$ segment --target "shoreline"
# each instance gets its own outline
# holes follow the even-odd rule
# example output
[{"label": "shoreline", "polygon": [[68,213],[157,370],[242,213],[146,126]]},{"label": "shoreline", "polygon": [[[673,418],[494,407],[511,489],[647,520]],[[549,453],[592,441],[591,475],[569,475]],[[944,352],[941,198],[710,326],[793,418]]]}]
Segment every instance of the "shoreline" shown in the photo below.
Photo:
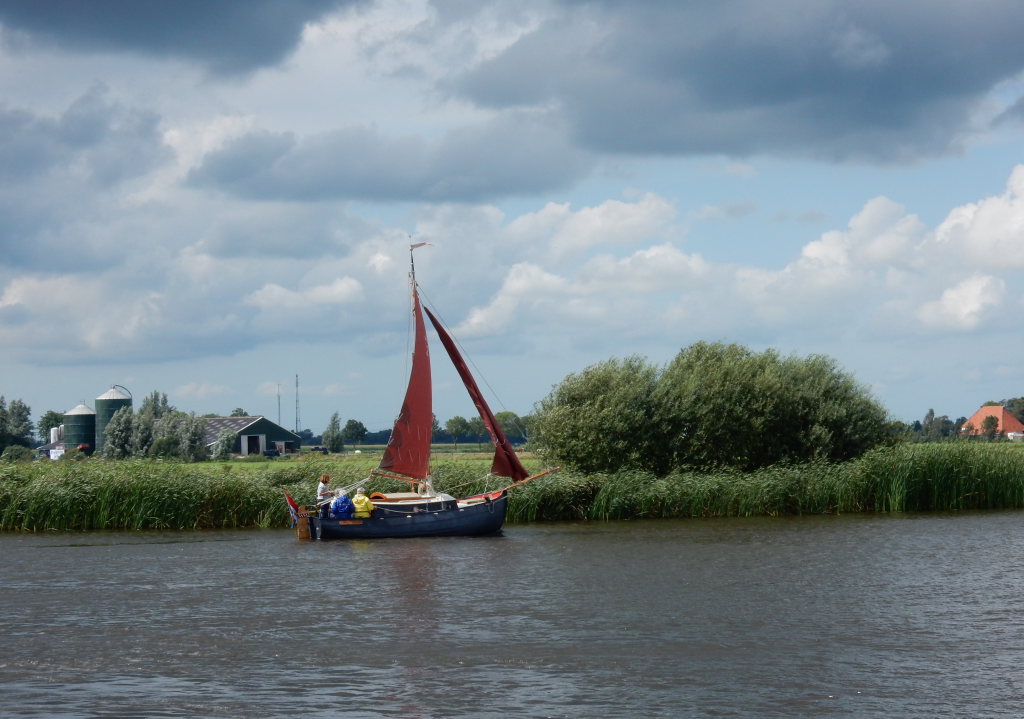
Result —
[{"label": "shoreline", "polygon": [[[585,475],[565,470],[510,491],[507,524],[555,521],[822,515],[857,513],[895,513],[1024,508],[1024,444],[962,442],[905,444],[877,449],[849,462],[773,466],[752,472],[722,470],[683,472],[662,477],[626,470],[611,474]],[[304,457],[296,460],[253,463],[181,463],[151,460],[10,463],[0,465],[0,532],[79,531],[194,530],[290,527],[283,487],[301,504],[311,503],[318,475],[330,473],[337,488],[363,480],[372,458],[324,460]],[[459,497],[496,488],[484,479],[490,459],[475,458],[440,461],[435,468],[435,486]],[[367,486],[370,491],[393,491],[401,484],[375,478]]]}]

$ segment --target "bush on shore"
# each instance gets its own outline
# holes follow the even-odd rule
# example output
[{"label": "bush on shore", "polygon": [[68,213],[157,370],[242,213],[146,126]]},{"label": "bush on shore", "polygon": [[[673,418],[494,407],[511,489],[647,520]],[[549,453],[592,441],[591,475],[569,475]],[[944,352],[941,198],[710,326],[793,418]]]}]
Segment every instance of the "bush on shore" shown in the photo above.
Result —
[{"label": "bush on shore", "polygon": [[822,355],[782,356],[772,350],[756,353],[740,345],[700,342],[683,349],[662,369],[637,356],[599,363],[565,378],[538,406],[532,443],[552,460],[586,473],[606,473],[635,470],[664,475],[672,472],[713,471],[723,468],[751,471],[784,463],[802,463],[820,460],[842,463],[891,440],[890,424],[883,407],[831,358]]}]

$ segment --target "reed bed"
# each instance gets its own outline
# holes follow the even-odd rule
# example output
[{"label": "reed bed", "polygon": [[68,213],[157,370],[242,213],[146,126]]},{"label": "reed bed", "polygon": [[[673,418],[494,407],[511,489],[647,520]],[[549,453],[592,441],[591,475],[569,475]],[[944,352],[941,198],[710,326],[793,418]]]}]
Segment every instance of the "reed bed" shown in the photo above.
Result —
[{"label": "reed bed", "polygon": [[[957,442],[940,444],[909,444],[875,450],[851,462],[775,466],[748,473],[724,470],[679,473],[661,477],[639,472],[586,475],[564,470],[511,490],[508,522],[750,516],[871,512],[905,512],[1024,508],[1024,445]],[[350,486],[366,478],[372,460],[346,462],[308,457],[298,461],[260,464],[258,468],[227,463],[185,464],[149,460],[115,461],[0,463],[0,531],[65,531],[282,527],[290,524],[282,487],[300,504],[312,503],[318,476],[329,473],[334,487]],[[490,460],[461,458],[436,464],[434,486],[460,497],[501,487],[502,479],[485,479]],[[394,480],[375,478],[366,485],[369,491],[393,491],[407,486]]]},{"label": "reed bed", "polygon": [[1006,443],[955,442],[951,443],[908,444],[874,450],[855,460],[843,463],[815,462],[797,465],[778,465],[747,473],[722,470],[655,477],[641,473],[620,473],[604,478],[587,515],[590,519],[622,519],[652,517],[713,517],[872,512],[910,512],[1024,508],[1024,446]]},{"label": "reed bed", "polygon": [[821,463],[801,465],[781,465],[747,473],[725,470],[680,473],[662,477],[631,473],[622,473],[609,476],[596,494],[588,515],[592,519],[667,518],[672,517],[702,518],[738,516],[775,516],[787,514],[819,514],[846,511],[845,499],[849,465]]},{"label": "reed bed", "polygon": [[912,444],[877,450],[866,455],[856,463],[856,481],[865,500],[864,509],[887,512],[945,511],[1024,508],[1024,446],[1014,443],[953,442],[940,444]]},{"label": "reed bed", "polygon": [[[322,474],[330,474],[333,487],[341,488],[363,482],[375,462],[309,458],[292,462],[249,464],[212,463],[194,464],[149,460],[58,462],[0,463],[0,531],[64,531],[173,529],[265,528],[287,526],[291,521],[284,498],[285,490],[300,504],[313,504],[317,481]],[[496,488],[494,481],[482,481],[491,461],[473,460],[440,463],[435,469],[435,485],[465,495]],[[376,477],[364,483],[369,492],[405,490],[407,483]]]}]

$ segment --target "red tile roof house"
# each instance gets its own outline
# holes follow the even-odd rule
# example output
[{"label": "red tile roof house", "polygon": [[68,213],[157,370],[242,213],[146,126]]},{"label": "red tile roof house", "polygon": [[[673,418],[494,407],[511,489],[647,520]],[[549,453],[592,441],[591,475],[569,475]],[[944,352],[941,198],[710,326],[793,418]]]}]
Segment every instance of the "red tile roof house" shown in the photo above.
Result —
[{"label": "red tile roof house", "polygon": [[964,424],[960,432],[966,435],[979,435],[984,433],[983,424],[986,418],[992,416],[996,417],[998,422],[996,429],[997,433],[1001,433],[1009,437],[1013,434],[1019,435],[1024,432],[1024,425],[1003,406],[999,405],[987,405],[980,407]]}]

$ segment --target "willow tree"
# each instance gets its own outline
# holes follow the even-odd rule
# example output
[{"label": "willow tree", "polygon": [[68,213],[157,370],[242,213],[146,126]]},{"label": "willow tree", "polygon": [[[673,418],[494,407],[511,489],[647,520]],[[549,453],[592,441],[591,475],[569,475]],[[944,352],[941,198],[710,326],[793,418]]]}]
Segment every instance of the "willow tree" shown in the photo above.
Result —
[{"label": "willow tree", "polygon": [[699,342],[682,350],[666,368],[655,392],[653,413],[660,418],[670,452],[669,468],[724,466],[748,470],[783,462],[800,462],[814,459],[843,460],[855,457],[887,439],[887,411],[850,374],[841,370],[833,359],[823,355],[781,356],[773,350],[757,353],[737,344]]},{"label": "willow tree", "polygon": [[646,467],[652,456],[664,451],[658,444],[660,433],[652,419],[653,397],[659,375],[659,369],[639,356],[622,359],[612,359],[589,367],[581,372],[569,375],[538,405],[533,428],[539,446],[547,454],[584,472],[613,471],[621,467]]},{"label": "willow tree", "polygon": [[564,379],[538,406],[537,425],[540,446],[554,458],[584,471],[614,471],[630,467],[660,474],[689,468],[730,467],[747,470],[779,463],[820,459],[839,460],[851,458],[884,441],[887,435],[887,413],[852,376],[838,368],[834,360],[821,355],[783,357],[773,350],[757,353],[737,344],[699,342],[684,349],[662,370],[636,357],[601,363]]}]

